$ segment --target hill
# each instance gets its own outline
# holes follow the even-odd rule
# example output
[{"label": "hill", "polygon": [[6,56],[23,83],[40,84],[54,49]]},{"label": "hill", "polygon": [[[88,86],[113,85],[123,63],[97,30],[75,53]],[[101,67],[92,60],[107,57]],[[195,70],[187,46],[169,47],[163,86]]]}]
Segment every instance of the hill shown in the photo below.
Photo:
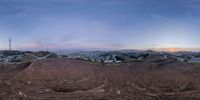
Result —
[{"label": "hill", "polygon": [[0,100],[11,100],[15,99],[20,100],[196,100],[200,99],[200,66],[197,64],[192,64],[181,62],[173,61],[173,62],[161,64],[157,62],[137,62],[118,64],[108,64],[104,65],[80,60],[70,59],[64,59],[52,58],[50,59],[42,60],[34,62],[9,65],[1,65],[0,74]]}]

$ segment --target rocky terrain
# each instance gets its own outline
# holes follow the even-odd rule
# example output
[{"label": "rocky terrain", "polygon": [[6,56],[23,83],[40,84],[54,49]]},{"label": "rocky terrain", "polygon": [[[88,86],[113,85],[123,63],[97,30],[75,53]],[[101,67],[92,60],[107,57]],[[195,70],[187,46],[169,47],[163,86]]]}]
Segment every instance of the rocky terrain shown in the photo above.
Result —
[{"label": "rocky terrain", "polygon": [[19,64],[0,65],[0,100],[200,100],[200,65],[174,61],[165,61],[168,63],[154,62],[133,62],[118,64],[102,64],[80,60],[59,58],[51,58],[47,59],[34,62],[23,62]]}]

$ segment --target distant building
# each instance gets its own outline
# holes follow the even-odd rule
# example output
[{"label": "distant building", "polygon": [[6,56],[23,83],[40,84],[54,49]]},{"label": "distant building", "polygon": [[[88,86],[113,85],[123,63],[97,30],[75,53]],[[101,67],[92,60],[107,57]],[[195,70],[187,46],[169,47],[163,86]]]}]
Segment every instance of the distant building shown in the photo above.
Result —
[{"label": "distant building", "polygon": [[187,62],[192,63],[200,63],[200,58],[194,58],[189,61]]},{"label": "distant building", "polygon": [[162,58],[167,59],[168,57],[168,55],[164,55],[164,57]]},{"label": "distant building", "polygon": [[5,55],[1,54],[0,53],[0,57],[3,57]]},{"label": "distant building", "polygon": [[177,58],[177,62],[178,61],[184,62],[186,60],[183,58]]}]

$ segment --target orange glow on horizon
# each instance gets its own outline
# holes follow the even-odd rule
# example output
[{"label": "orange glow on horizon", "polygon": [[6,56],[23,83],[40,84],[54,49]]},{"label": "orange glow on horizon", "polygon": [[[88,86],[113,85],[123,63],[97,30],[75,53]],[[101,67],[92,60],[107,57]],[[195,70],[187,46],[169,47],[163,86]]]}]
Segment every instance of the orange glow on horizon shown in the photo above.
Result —
[{"label": "orange glow on horizon", "polygon": [[188,49],[182,48],[170,47],[172,48],[162,48],[156,49],[154,50],[160,51],[173,52],[184,51],[188,51]]},{"label": "orange glow on horizon", "polygon": [[182,49],[180,48],[166,48],[167,51],[173,52],[182,51]]}]

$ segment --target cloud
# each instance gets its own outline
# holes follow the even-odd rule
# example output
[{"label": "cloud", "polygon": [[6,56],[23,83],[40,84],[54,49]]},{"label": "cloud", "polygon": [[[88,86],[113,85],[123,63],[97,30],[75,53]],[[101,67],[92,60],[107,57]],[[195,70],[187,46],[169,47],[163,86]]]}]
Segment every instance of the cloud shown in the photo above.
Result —
[{"label": "cloud", "polygon": [[121,38],[122,34],[121,29],[118,29],[107,23],[102,21],[98,21],[93,19],[81,18],[73,18],[67,17],[65,18],[52,18],[43,20],[39,22],[38,23],[38,27],[37,25],[31,33],[30,33],[33,38],[39,38],[39,40],[44,40],[44,41],[50,38],[52,38],[52,41],[50,42],[59,42],[63,43],[70,42],[102,42],[106,41],[115,42],[115,40],[114,39],[110,39],[110,37],[114,36],[117,40],[117,38]]},{"label": "cloud", "polygon": [[100,5],[103,6],[113,6],[120,5],[122,3],[120,2],[101,2]]},{"label": "cloud", "polygon": [[40,49],[44,47],[45,45],[41,42],[26,42],[28,43],[24,43],[18,46],[17,45],[17,49],[30,49],[28,50],[33,49]]},{"label": "cloud", "polygon": [[105,43],[107,44],[98,43],[100,44],[94,43],[73,43],[59,44],[53,43],[55,44],[44,44],[40,42],[33,42],[29,43],[23,44],[22,45],[16,48],[16,49],[25,50],[44,50],[48,48],[50,50],[68,49],[78,49],[82,50],[80,49],[85,50],[118,50],[123,48],[123,45],[119,44],[113,44]]}]

